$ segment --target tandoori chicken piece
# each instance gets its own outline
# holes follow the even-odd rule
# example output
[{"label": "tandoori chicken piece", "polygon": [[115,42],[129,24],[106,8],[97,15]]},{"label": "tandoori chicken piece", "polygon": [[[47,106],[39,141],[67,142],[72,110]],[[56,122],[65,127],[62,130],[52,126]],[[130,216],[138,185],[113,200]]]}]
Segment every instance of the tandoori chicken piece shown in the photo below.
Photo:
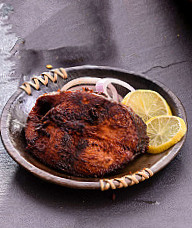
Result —
[{"label": "tandoori chicken piece", "polygon": [[38,98],[35,105],[29,114],[25,130],[25,134],[27,143],[27,150],[44,164],[57,170],[63,172],[76,176],[85,177],[102,177],[107,174],[116,170],[124,167],[137,155],[145,152],[148,145],[148,138],[146,132],[146,126],[142,120],[134,113],[132,109],[93,93],[84,91],[85,92],[76,91],[74,92],[61,92],[46,94]]}]

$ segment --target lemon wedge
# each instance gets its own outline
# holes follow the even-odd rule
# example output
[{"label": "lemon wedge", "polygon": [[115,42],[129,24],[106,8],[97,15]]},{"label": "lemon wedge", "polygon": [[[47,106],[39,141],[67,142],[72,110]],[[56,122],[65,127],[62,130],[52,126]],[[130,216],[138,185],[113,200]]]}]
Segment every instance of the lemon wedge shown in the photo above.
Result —
[{"label": "lemon wedge", "polygon": [[185,124],[184,120],[178,117],[174,116],[163,115],[161,116],[153,117],[146,122],[147,128],[147,134],[149,137],[149,143],[148,152],[151,153],[160,153],[168,149],[175,144],[181,140],[181,139],[185,134],[187,130],[186,124]]},{"label": "lemon wedge", "polygon": [[156,116],[165,115],[172,115],[171,109],[170,108],[165,99],[158,93],[154,91],[150,90],[135,90],[135,91],[128,93],[124,98],[122,102],[122,104],[127,105],[125,106],[130,106],[136,114],[140,116],[143,120],[145,122],[151,118]]}]

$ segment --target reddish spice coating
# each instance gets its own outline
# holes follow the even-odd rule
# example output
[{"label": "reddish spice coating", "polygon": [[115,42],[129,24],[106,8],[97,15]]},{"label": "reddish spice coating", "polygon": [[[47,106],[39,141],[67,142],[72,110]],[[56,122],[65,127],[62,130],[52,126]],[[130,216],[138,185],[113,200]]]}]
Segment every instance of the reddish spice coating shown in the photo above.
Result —
[{"label": "reddish spice coating", "polygon": [[72,175],[86,177],[101,177],[120,168],[122,168],[137,155],[145,152],[148,145],[148,138],[146,134],[146,126],[142,120],[129,108],[115,102],[110,101],[101,96],[88,92],[74,91],[76,92],[61,92],[44,95],[38,98],[35,105],[31,111],[28,117],[25,133],[27,144],[27,150],[43,163],[62,172],[68,173]]}]

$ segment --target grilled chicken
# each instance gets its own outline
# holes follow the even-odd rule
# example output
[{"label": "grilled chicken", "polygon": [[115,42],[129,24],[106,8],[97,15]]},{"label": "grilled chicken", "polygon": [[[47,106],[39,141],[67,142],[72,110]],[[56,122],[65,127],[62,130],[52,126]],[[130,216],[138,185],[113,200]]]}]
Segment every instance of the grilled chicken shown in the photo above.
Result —
[{"label": "grilled chicken", "polygon": [[44,164],[57,170],[63,172],[76,176],[85,177],[100,177],[124,167],[137,155],[145,152],[148,145],[148,138],[146,134],[146,126],[142,120],[129,108],[88,91],[77,91],[73,92],[61,92],[46,94],[38,98],[35,105],[31,111],[28,117],[25,133],[27,144],[27,150]]}]

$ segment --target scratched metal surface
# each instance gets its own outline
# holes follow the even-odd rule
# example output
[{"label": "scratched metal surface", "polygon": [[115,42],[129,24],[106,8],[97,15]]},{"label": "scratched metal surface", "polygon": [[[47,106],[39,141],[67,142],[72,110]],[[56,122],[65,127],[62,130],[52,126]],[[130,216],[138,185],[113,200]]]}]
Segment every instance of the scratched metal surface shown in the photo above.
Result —
[{"label": "scratched metal surface", "polygon": [[142,228],[149,227],[191,227],[192,201],[192,173],[191,164],[192,156],[191,149],[192,93],[192,55],[191,4],[186,1],[161,0],[143,0],[139,1],[129,0],[82,1],[52,0],[47,4],[46,0],[38,1],[22,0],[12,1],[5,0],[0,6],[0,35],[1,39],[0,46],[0,112],[7,100],[22,81],[44,70],[47,63],[56,66],[70,66],[88,64],[112,66],[143,73],[153,79],[157,79],[168,86],[181,100],[187,112],[189,127],[188,136],[185,144],[178,156],[163,170],[148,181],[133,187],[116,191],[114,196],[111,191],[105,192],[71,190],[43,182],[19,167],[7,154],[0,141],[0,227],[4,228],[15,227],[101,227],[137,227]]}]

